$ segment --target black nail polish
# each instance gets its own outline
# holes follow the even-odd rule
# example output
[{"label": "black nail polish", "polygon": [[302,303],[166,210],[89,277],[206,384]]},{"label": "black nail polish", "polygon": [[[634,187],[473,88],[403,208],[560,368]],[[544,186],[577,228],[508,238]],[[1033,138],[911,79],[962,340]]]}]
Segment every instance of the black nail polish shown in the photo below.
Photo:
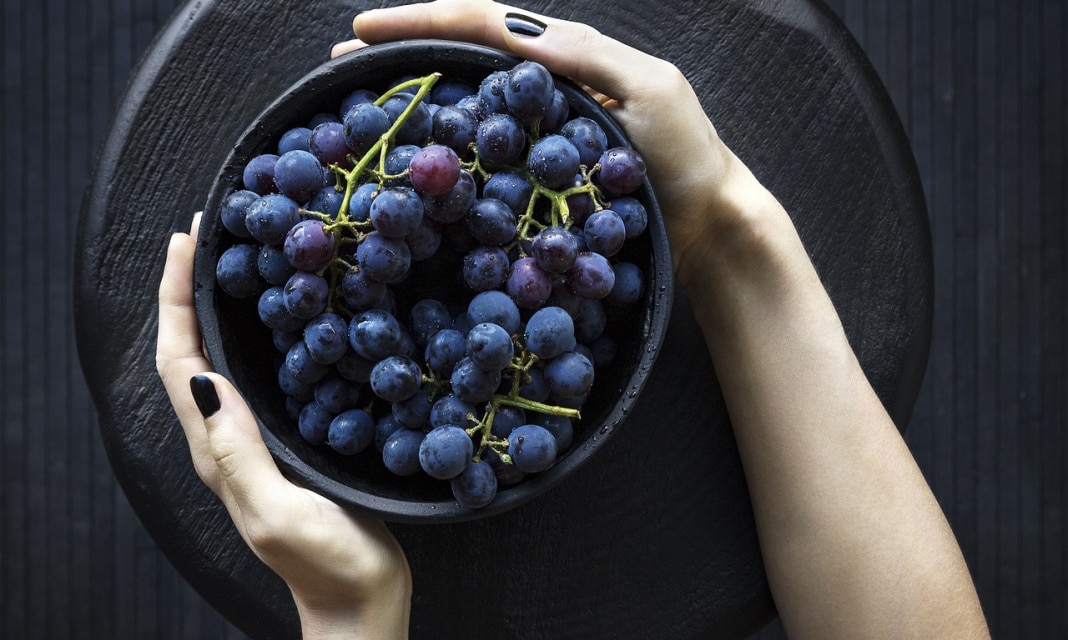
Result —
[{"label": "black nail polish", "polygon": [[221,407],[220,401],[215,387],[211,379],[204,375],[195,375],[190,380],[190,387],[195,404],[203,417],[207,418],[215,414]]},{"label": "black nail polish", "polygon": [[532,17],[517,13],[510,12],[505,15],[505,27],[512,33],[519,36],[536,37],[544,33],[548,25]]}]

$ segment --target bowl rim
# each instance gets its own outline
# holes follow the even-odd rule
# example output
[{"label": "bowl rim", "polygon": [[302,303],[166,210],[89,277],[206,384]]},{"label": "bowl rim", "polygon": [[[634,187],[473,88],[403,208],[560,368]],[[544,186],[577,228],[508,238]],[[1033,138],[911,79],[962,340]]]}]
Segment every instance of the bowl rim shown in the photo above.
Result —
[{"label": "bowl rim", "polygon": [[[651,245],[650,263],[654,272],[644,301],[653,301],[643,328],[644,346],[618,399],[585,441],[577,442],[546,471],[529,475],[519,484],[504,487],[487,507],[469,510],[450,497],[440,501],[412,501],[366,492],[322,474],[284,443],[263,421],[257,411],[249,404],[267,448],[281,468],[297,482],[349,508],[394,523],[439,523],[472,520],[503,513],[540,496],[585,464],[625,420],[643,388],[667,332],[674,293],[673,264],[660,210],[651,185],[646,177],[640,198],[649,213],[647,229]],[[238,137],[221,168],[216,172],[202,217],[194,261],[194,291],[196,314],[207,354],[219,374],[238,386],[216,325],[204,321],[215,316],[214,256],[205,255],[216,247],[223,232],[217,216],[218,204],[232,188],[232,173],[246,162],[253,146],[261,148],[265,135],[278,135],[293,117],[280,115],[305,98],[306,91],[323,83],[349,82],[348,77],[364,74],[374,64],[379,71],[384,57],[397,67],[411,66],[411,60],[418,60],[420,66],[470,64],[506,69],[524,60],[510,53],[465,42],[426,39],[397,41],[372,45],[319,64],[271,101]],[[609,138],[630,147],[629,138],[610,113],[569,79],[554,74],[554,80],[570,94],[582,93],[583,109],[593,112]]]}]

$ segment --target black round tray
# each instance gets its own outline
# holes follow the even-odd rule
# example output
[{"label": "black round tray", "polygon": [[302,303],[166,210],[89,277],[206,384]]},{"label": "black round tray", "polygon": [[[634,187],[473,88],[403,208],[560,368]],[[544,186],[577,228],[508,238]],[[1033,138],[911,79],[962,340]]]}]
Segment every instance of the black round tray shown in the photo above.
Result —
[{"label": "black round tray", "polygon": [[[148,531],[191,584],[229,619],[255,638],[298,638],[296,613],[285,585],[252,555],[237,536],[224,509],[193,473],[184,437],[154,371],[156,292],[169,233],[187,229],[193,212],[202,207],[214,176],[244,127],[282,90],[326,58],[330,43],[347,37],[353,12],[371,6],[340,1],[195,0],[180,8],[138,68],[99,157],[80,220],[75,297],[77,338],[83,369],[100,415],[101,434],[118,480]],[[409,556],[414,578],[412,638],[613,639],[743,637],[775,615],[760,558],[745,481],[713,369],[684,293],[677,287],[668,335],[647,384],[625,425],[590,463],[543,495],[509,512],[476,521],[441,525],[391,525]],[[915,400],[928,354],[931,316],[931,253],[925,206],[913,159],[892,104],[858,48],[836,17],[817,1],[623,2],[576,1],[563,6],[543,0],[519,5],[590,23],[602,31],[677,63],[696,88],[723,137],[791,212],[875,390],[903,429]]]}]

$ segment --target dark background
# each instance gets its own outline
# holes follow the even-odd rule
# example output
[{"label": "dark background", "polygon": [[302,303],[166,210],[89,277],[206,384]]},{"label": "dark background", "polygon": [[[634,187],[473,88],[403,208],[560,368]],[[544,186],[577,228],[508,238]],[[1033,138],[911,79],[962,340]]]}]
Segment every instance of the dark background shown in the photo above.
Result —
[{"label": "dark background", "polygon": [[[934,250],[935,302],[931,360],[906,438],[958,535],[995,635],[1006,638],[1068,638],[1068,521],[1068,437],[1068,296],[1068,223],[1068,8],[1062,0],[835,0],[828,3],[855,35],[886,85],[912,142],[929,207]],[[131,70],[178,3],[174,0],[2,1],[0,129],[0,612],[0,638],[243,638],[179,577],[138,521],[113,477],[98,434],[95,414],[77,361],[71,304],[77,215],[93,162]],[[347,35],[349,15],[339,16],[337,39]],[[781,636],[773,624],[760,638]]]}]

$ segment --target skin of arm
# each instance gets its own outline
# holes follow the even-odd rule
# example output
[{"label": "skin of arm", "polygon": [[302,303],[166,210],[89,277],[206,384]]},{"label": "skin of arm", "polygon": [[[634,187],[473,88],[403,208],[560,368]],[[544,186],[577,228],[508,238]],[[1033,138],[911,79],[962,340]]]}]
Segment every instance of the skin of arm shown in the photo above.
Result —
[{"label": "skin of arm", "polygon": [[536,61],[587,86],[621,124],[645,159],[666,220],[677,276],[694,306],[726,400],[753,502],[759,538],[773,596],[787,632],[793,638],[988,638],[989,634],[969,572],[950,527],[906,445],[867,380],[845,336],[840,320],[785,210],[719,138],[688,82],[675,66],[625,46],[587,26],[529,14],[547,27],[537,36],[512,34],[503,25],[510,6],[479,0],[439,0],[435,2],[360,13],[352,25],[358,39],[335,46],[335,56],[370,43],[406,38],[430,37],[478,42]]}]

